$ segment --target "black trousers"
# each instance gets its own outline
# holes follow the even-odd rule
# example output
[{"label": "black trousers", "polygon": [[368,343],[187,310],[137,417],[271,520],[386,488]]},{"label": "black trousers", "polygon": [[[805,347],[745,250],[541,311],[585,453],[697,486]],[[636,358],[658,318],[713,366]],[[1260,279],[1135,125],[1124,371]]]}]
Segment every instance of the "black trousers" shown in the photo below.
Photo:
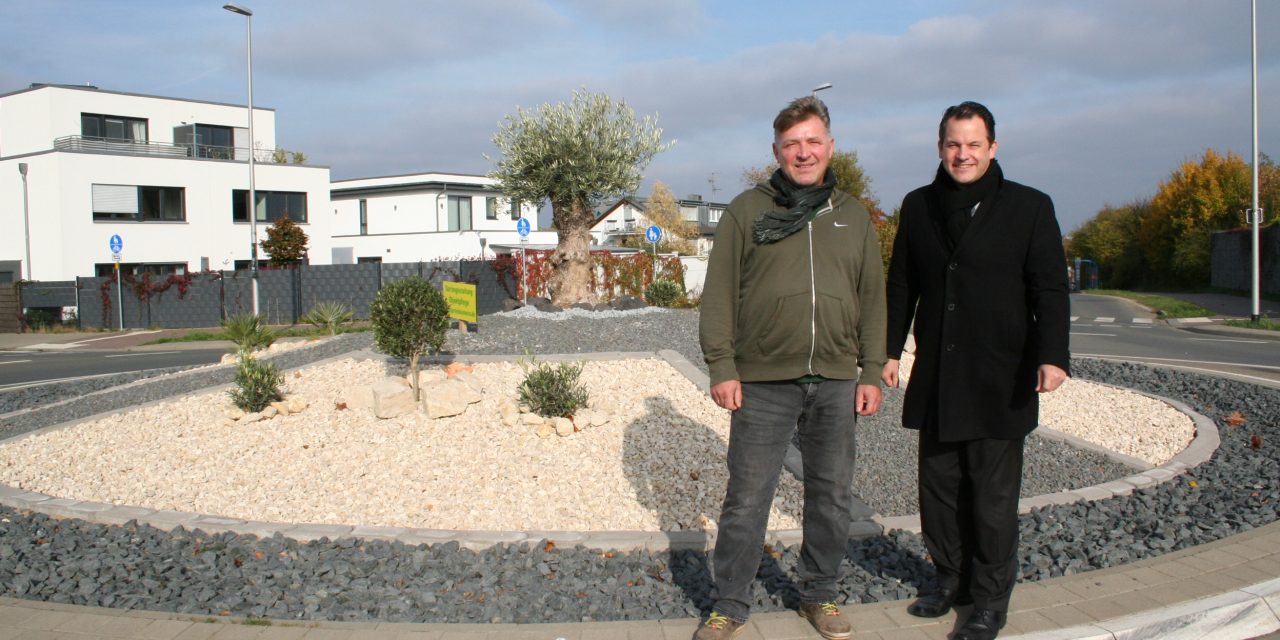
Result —
[{"label": "black trousers", "polygon": [[973,597],[975,607],[1006,612],[1018,571],[1018,504],[1023,463],[1024,440],[983,439],[955,442],[940,442],[934,429],[924,429],[920,431],[918,477],[921,524],[924,541],[937,570],[941,586]]}]

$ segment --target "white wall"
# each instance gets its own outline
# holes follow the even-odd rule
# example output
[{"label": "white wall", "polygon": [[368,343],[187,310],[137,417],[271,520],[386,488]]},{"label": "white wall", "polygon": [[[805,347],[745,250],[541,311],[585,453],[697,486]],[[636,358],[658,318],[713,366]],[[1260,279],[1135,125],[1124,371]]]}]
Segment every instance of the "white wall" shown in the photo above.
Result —
[{"label": "white wall", "polygon": [[[384,262],[407,262],[477,258],[494,258],[492,245],[520,245],[519,235],[515,231],[501,232],[460,231],[447,232],[400,234],[377,236],[341,236],[332,238],[332,246],[340,251],[345,248],[351,248],[353,262],[361,258],[379,257]],[[529,236],[530,245],[556,245],[557,239],[555,231],[534,231]],[[482,255],[480,240],[483,236],[487,243]]]}]

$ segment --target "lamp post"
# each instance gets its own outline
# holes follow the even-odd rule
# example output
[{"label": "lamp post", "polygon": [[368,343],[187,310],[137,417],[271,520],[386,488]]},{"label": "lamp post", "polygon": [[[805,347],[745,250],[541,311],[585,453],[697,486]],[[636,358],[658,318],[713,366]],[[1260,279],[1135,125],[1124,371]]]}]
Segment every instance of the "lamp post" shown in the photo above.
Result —
[{"label": "lamp post", "polygon": [[25,253],[26,280],[32,280],[31,254],[28,206],[28,184],[27,180],[28,168],[28,163],[18,163],[18,170],[22,177],[23,189],[23,210]]},{"label": "lamp post", "polygon": [[1253,0],[1251,17],[1252,63],[1252,191],[1252,206],[1248,220],[1251,224],[1252,255],[1251,262],[1251,322],[1255,327],[1260,323],[1260,245],[1259,228],[1263,212],[1259,206],[1259,184],[1258,117],[1257,62],[1257,1]]},{"label": "lamp post", "polygon": [[251,268],[252,310],[255,315],[259,313],[258,249],[258,238],[256,230],[255,159],[254,155],[253,114],[252,46],[252,34],[251,19],[253,14],[250,9],[234,3],[226,3],[223,9],[246,17],[246,37],[248,96],[247,104],[248,120],[248,163],[249,171],[248,212],[251,232]]},{"label": "lamp post", "polygon": [[832,84],[828,82],[819,85],[813,88],[810,95],[816,97],[816,94],[821,91],[832,88]]}]

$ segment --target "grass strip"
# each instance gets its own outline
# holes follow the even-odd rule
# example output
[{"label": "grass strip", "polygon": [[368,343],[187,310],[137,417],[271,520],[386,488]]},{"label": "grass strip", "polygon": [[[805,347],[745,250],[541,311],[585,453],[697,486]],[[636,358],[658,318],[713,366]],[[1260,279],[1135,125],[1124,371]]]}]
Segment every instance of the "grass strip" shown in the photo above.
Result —
[{"label": "grass strip", "polygon": [[1084,292],[1093,295],[1103,295],[1133,300],[1154,311],[1165,318],[1184,318],[1207,317],[1215,315],[1213,312],[1198,305],[1169,297],[1152,294],[1121,290],[1101,289],[1091,289]]}]

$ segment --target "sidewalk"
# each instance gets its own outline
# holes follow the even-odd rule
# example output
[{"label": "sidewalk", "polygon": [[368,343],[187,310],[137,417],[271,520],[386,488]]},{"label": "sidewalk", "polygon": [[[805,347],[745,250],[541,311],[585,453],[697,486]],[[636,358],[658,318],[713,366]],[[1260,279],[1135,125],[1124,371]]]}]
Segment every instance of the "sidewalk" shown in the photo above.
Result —
[{"label": "sidewalk", "polygon": [[[1017,586],[1014,592],[1008,623],[1000,638],[1030,640],[1188,638],[1249,639],[1280,631],[1280,522],[1223,540],[1123,566]],[[262,621],[99,608],[0,598],[0,637],[45,640],[193,640],[201,639],[314,640],[461,640],[508,639],[581,640],[626,638],[632,640],[688,640],[697,625],[696,619],[548,624],[420,624],[355,622]],[[854,640],[946,639],[956,625],[955,614],[932,620],[910,617],[905,601],[844,606],[844,613],[855,627]],[[790,612],[753,615],[741,640],[819,639],[805,620]]]}]

